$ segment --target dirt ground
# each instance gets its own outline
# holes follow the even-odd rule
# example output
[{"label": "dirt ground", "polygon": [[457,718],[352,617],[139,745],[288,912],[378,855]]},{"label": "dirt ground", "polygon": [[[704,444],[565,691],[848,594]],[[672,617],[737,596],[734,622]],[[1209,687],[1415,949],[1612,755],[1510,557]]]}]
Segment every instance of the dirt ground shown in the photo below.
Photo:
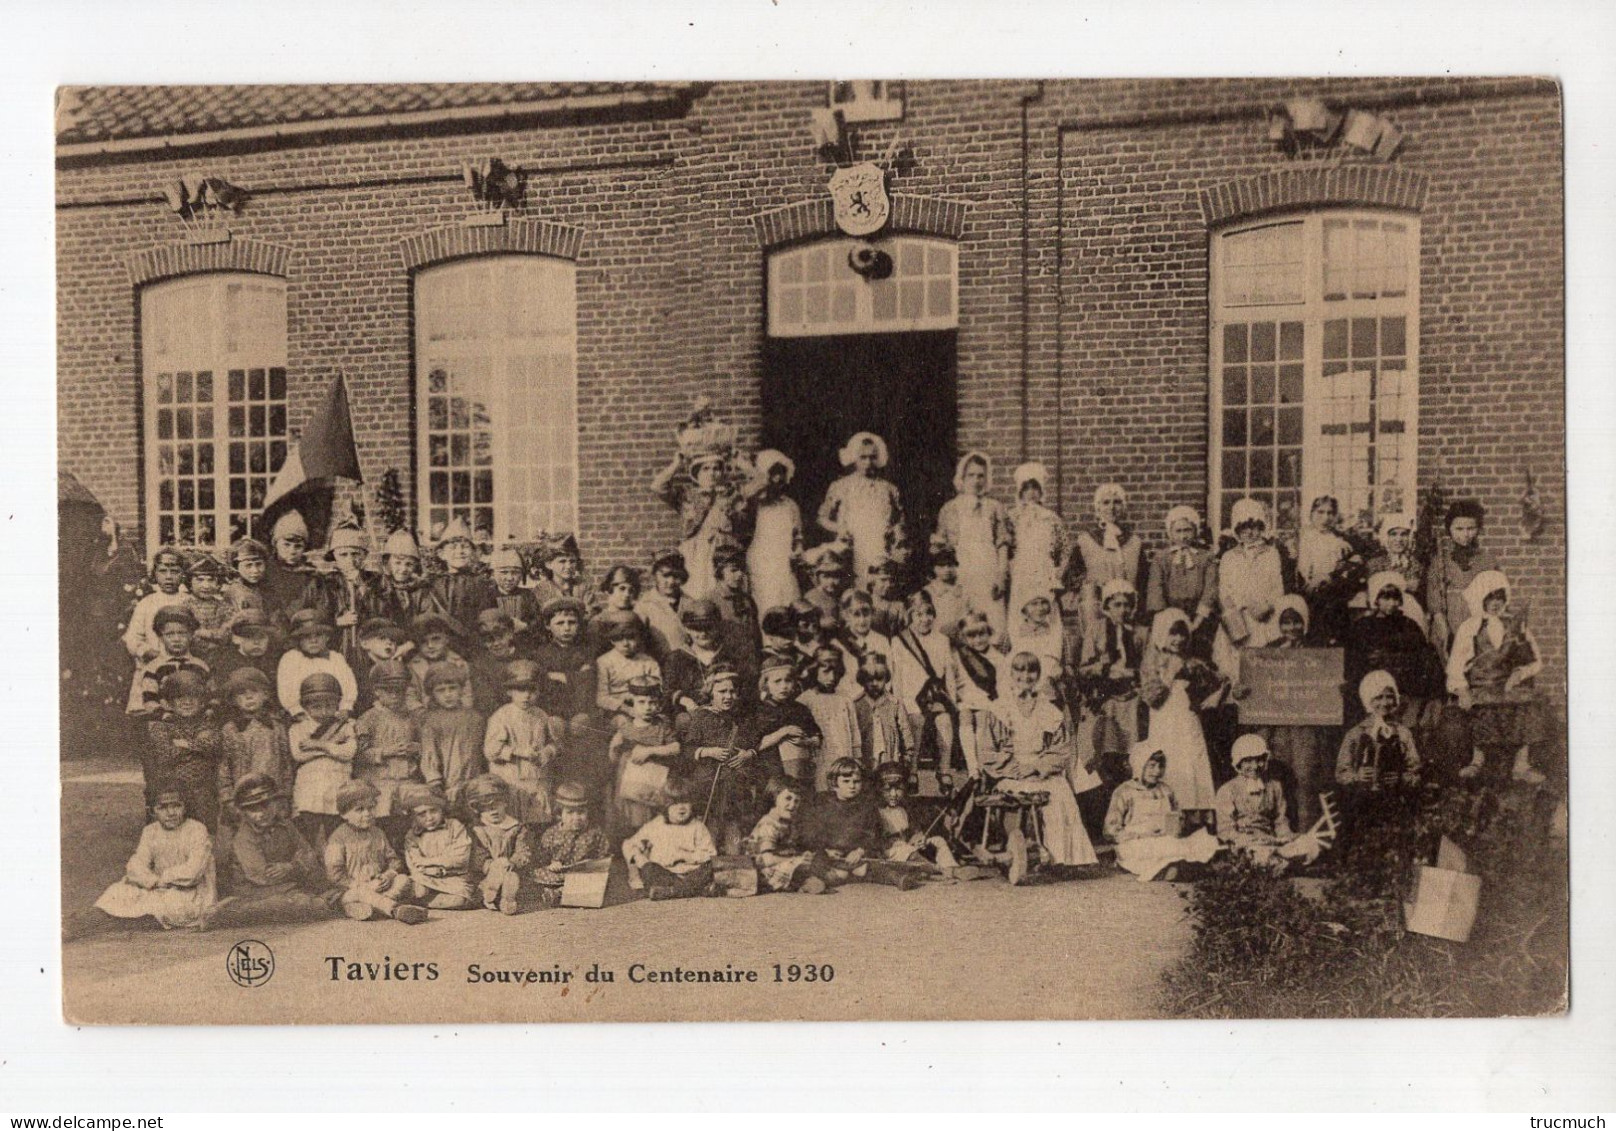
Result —
[{"label": "dirt ground", "polygon": [[[1029,1019],[1149,1017],[1158,1014],[1159,975],[1187,946],[1188,924],[1176,887],[1111,872],[1099,878],[1013,888],[1000,880],[928,885],[913,892],[859,884],[820,897],[792,895],[629,904],[598,910],[564,909],[507,917],[488,912],[437,913],[424,925],[339,920],[250,931],[274,953],[275,973],[258,987],[237,986],[225,967],[236,933],[116,931],[64,946],[65,1014],[81,1023],[282,1023],[642,1020]],[[104,762],[64,764],[62,890],[66,908],[86,908],[119,874],[141,826],[138,772]],[[756,981],[675,983],[631,979],[674,969],[751,971]],[[395,974],[404,963],[415,978],[349,981],[348,962]],[[470,980],[473,963],[482,971],[536,972],[524,982]],[[831,979],[789,981],[791,965],[833,968]],[[587,979],[595,967],[615,975],[610,982]]]}]

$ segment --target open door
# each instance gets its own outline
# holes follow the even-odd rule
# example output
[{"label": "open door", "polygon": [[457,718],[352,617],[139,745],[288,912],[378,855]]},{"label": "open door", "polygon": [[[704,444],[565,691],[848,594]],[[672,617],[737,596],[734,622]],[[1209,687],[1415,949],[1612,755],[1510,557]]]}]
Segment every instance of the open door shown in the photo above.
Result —
[{"label": "open door", "polygon": [[[886,439],[891,458],[886,473],[900,488],[913,547],[922,548],[940,507],[951,495],[957,431],[957,248],[950,241],[903,235],[872,242],[835,237],[779,251],[769,259],[769,335],[764,343],[761,399],[763,444],[785,452],[798,466],[793,493],[803,510],[810,544],[825,538],[814,520],[829,484],[843,472],[837,455],[851,434],[871,430]],[[886,271],[872,274],[854,270],[854,258],[872,248],[886,256]]]},{"label": "open door", "polygon": [[[762,394],[763,443],[786,453],[798,466],[793,491],[809,528],[831,482],[843,473],[837,454],[850,436],[859,431],[876,432],[886,440],[891,458],[886,474],[900,487],[912,539],[918,546],[934,525],[937,511],[951,494],[957,420],[957,332],[942,331],[769,339],[765,346]],[[824,533],[811,528],[808,542],[823,541]]]}]

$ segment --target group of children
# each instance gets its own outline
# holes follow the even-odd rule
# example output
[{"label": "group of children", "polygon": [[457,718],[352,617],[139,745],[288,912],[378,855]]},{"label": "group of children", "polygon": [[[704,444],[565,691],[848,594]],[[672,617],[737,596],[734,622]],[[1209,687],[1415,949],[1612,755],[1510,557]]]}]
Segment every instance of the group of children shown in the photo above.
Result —
[{"label": "group of children", "polygon": [[[807,551],[788,457],[761,453],[747,485],[733,484],[724,452],[683,452],[652,486],[681,516],[685,542],[652,557],[647,587],[638,568],[614,564],[592,591],[571,537],[532,563],[509,547],[483,561],[459,519],[440,534],[432,564],[406,531],[390,535],[373,574],[363,532],[339,526],[316,568],[295,511],[276,524],[268,547],[243,538],[222,561],[162,548],[123,637],[136,664],[127,709],[147,721],[142,761],[151,816],[125,877],[97,902],[100,916],[206,926],[334,915],[419,922],[429,909],[514,911],[557,904],[567,868],[619,854],[653,899],[719,891],[715,869],[749,858],[764,890],[816,893],[860,880],[910,888],[925,878],[969,876],[1004,843],[1030,837],[1045,864],[1081,869],[1098,864],[1097,841],[1142,880],[1178,875],[1230,849],[1279,865],[1315,859],[1364,816],[1432,777],[1425,737],[1454,730],[1434,707],[1462,712],[1468,749],[1456,777],[1505,774],[1540,785],[1530,752],[1547,731],[1531,682],[1542,662],[1492,557],[1479,549],[1480,508],[1459,503],[1433,560],[1414,560],[1410,519],[1386,516],[1369,561],[1341,533],[1335,500],[1320,498],[1293,549],[1278,542],[1264,503],[1237,501],[1226,548],[1206,546],[1199,514],[1181,505],[1166,514],[1166,546],[1147,555],[1116,484],[1096,491],[1094,520],[1074,533],[1043,502],[1044,468],[1018,467],[1014,507],[988,498],[989,460],[968,453],[923,556],[912,554],[881,438],[860,433],[841,452],[848,469],[817,512],[827,540]],[[1251,648],[1343,647],[1352,727],[1238,726],[1242,655]]]}]

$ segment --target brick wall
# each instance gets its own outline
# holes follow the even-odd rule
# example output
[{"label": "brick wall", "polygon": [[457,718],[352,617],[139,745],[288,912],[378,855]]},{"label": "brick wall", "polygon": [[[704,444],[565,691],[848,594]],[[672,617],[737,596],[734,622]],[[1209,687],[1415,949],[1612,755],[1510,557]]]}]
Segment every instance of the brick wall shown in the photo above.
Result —
[{"label": "brick wall", "polygon": [[[1014,463],[1038,457],[1054,467],[1062,512],[1082,519],[1094,485],[1116,478],[1131,490],[1136,516],[1153,537],[1166,505],[1206,499],[1206,226],[1198,194],[1215,184],[1293,167],[1264,137],[1263,108],[1298,92],[1379,110],[1407,132],[1396,166],[1425,178],[1422,257],[1421,480],[1483,497],[1493,514],[1488,538],[1534,603],[1534,618],[1558,684],[1564,664],[1563,306],[1559,96],[1549,84],[1474,80],[1105,81],[908,83],[905,120],[861,128],[858,156],[873,159],[897,139],[912,156],[892,176],[893,192],[958,202],[965,211],[960,246],[960,443],[995,459],[994,491],[1008,496]],[[646,481],[669,454],[672,428],[702,391],[727,408],[750,439],[757,434],[764,269],[755,219],[783,207],[822,200],[832,167],[809,150],[807,111],[824,103],[823,83],[718,83],[681,116],[451,135],[377,138],[261,152],[63,167],[58,176],[60,458],[127,524],[140,520],[138,340],[128,257],[181,239],[181,225],[155,197],[163,180],[205,168],[257,193],[230,227],[237,238],[287,250],[292,421],[298,426],[335,370],[347,373],[366,475],[412,464],[410,279],[400,247],[478,210],[457,179],[460,160],[491,155],[531,172],[524,218],[578,229],[580,534],[594,566],[676,538],[674,517],[647,495]],[[1517,535],[1521,470],[1530,465],[1552,521],[1536,544]]]}]

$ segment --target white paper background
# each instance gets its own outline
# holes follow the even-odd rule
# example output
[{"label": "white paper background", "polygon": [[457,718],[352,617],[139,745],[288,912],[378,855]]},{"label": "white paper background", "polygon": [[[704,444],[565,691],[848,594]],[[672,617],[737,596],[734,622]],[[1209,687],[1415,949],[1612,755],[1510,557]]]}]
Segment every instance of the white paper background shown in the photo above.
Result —
[{"label": "white paper background", "polygon": [[[1251,3],[863,3],[751,0],[737,4],[197,3],[169,0],[132,7],[58,3],[53,10],[0,6],[0,332],[8,377],[0,433],[0,642],[5,740],[0,745],[0,1113],[643,1107],[948,1110],[1060,1106],[1096,1110],[1513,1110],[1549,1114],[1612,1108],[1616,1059],[1612,929],[1613,661],[1616,477],[1612,349],[1616,21],[1605,4],[1370,2],[1285,8]],[[52,88],[58,83],[517,80],[579,78],[874,77],[1452,73],[1555,75],[1565,81],[1572,573],[1573,1007],[1569,1020],[1476,1022],[605,1026],[354,1029],[77,1030],[60,1022],[56,802]]]}]

